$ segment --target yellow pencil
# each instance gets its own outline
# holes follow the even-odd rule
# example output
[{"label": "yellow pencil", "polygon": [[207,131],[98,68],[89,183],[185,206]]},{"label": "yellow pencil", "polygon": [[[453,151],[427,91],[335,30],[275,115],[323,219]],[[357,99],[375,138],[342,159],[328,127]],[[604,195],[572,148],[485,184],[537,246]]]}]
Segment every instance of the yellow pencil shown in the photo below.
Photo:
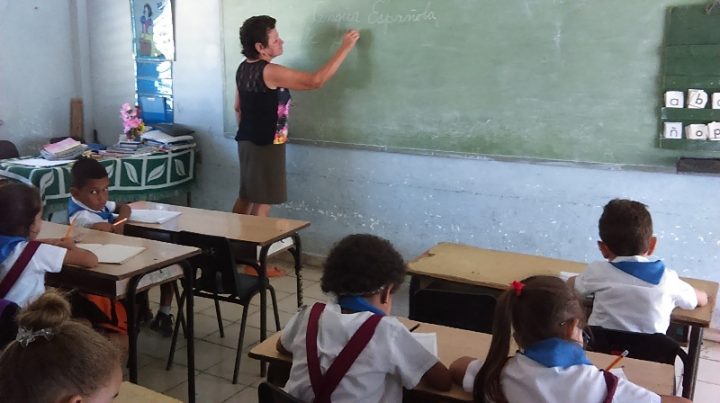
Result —
[{"label": "yellow pencil", "polygon": [[125,218],[122,218],[124,219],[119,220],[112,224],[114,226],[120,225],[121,224],[127,221],[129,219]]},{"label": "yellow pencil", "polygon": [[62,239],[64,239],[70,237],[72,234],[73,228],[77,219],[76,217],[70,224],[67,229]]},{"label": "yellow pencil", "polygon": [[625,350],[611,362],[611,363],[605,370],[605,371],[609,371],[619,363],[622,359],[628,355],[629,351],[627,350]]}]

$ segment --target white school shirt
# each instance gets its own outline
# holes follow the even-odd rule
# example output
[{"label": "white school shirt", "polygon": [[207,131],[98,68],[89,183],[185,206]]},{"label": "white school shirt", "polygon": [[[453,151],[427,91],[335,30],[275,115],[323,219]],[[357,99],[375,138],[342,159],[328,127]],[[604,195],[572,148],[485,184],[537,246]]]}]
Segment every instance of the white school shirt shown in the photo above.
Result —
[{"label": "white school shirt", "polygon": [[[501,373],[501,387],[509,403],[561,403],[572,402],[601,403],[607,395],[607,386],[602,372],[596,367],[592,365],[580,364],[565,368],[557,367],[549,368],[519,353],[508,360]],[[625,379],[619,378],[613,401],[615,403],[660,403],[660,396]],[[465,375],[463,385],[464,390],[471,393],[473,384],[467,380],[474,380],[482,365],[481,361],[477,360],[470,363]]]},{"label": "white school shirt", "polygon": [[[585,271],[577,276],[575,282],[575,291],[584,296],[594,295],[593,309],[589,319],[589,325],[611,329],[645,333],[665,333],[669,326],[671,314],[674,308],[693,309],[698,305],[697,296],[693,287],[680,279],[675,271],[666,268],[659,284],[654,285],[624,272],[616,268],[606,261],[597,261],[588,265]],[[641,262],[656,261],[643,256],[616,257],[612,262],[621,262],[628,261]]]},{"label": "white school shirt", "polygon": [[[98,223],[104,223],[109,222],[97,214],[98,211],[91,209],[83,203],[72,197],[71,197],[73,201],[83,208],[68,218],[68,222],[70,223],[74,222],[77,226],[84,228],[88,228]],[[113,201],[107,201],[105,207],[111,212],[115,212],[117,204]]]},{"label": "white school shirt", "polygon": [[[422,376],[439,360],[416,341],[406,327],[394,317],[385,316],[379,323],[372,338],[330,396],[333,403],[349,403],[402,402],[402,387],[412,389],[418,384]],[[323,375],[351,337],[365,320],[371,316],[370,312],[343,314],[339,305],[328,302],[319,320],[318,339],[318,350],[320,367]],[[311,307],[305,307],[292,317],[282,332],[281,345],[294,355],[289,378],[284,389],[292,395],[304,401],[312,401],[315,396],[310,382],[306,350],[306,332]]]},{"label": "white school shirt", "polygon": [[[61,271],[67,249],[52,245],[44,244],[40,244],[32,258],[8,293],[6,294],[5,298],[14,302],[21,307],[25,307],[39,297],[45,290],[45,272],[56,273]],[[0,280],[4,279],[29,242],[23,241],[17,244],[5,261],[0,262]]]}]

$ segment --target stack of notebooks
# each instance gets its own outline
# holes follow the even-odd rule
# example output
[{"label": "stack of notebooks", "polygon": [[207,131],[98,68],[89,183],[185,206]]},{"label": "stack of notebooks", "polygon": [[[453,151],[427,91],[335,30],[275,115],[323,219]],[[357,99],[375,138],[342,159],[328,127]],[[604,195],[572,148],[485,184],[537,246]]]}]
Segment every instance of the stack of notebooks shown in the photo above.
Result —
[{"label": "stack of notebooks", "polygon": [[143,133],[143,139],[146,144],[158,146],[167,151],[177,151],[196,147],[196,143],[192,135],[187,135],[171,136],[159,130],[151,130]]},{"label": "stack of notebooks", "polygon": [[148,155],[158,151],[158,147],[144,144],[138,141],[121,141],[118,143],[107,147],[107,150],[100,150],[99,153],[103,155],[122,157],[125,156],[133,156]]},{"label": "stack of notebooks", "polygon": [[80,156],[87,148],[85,145],[72,138],[68,138],[59,142],[43,146],[40,152],[41,152],[42,157],[48,160],[67,160],[74,159]]}]

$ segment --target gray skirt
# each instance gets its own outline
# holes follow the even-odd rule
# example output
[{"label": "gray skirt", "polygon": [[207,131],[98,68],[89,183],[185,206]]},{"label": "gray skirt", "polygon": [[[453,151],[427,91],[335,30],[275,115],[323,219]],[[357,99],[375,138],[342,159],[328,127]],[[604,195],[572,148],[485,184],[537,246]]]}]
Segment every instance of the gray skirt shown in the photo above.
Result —
[{"label": "gray skirt", "polygon": [[287,199],[285,160],[285,144],[259,146],[250,141],[238,141],[238,153],[240,164],[240,186],[239,197],[253,203],[270,204],[283,204]]}]

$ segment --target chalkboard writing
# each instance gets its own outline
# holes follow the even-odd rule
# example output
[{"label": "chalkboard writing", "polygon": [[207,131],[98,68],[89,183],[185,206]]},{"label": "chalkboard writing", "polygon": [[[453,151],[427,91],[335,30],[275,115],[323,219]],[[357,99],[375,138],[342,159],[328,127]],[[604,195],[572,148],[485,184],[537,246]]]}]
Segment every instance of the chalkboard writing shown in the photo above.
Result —
[{"label": "chalkboard writing", "polygon": [[223,16],[225,48],[226,99],[225,128],[229,134],[237,129],[233,111],[234,73],[242,59],[237,29],[248,16],[268,13],[278,20],[277,28],[285,43],[285,54],[274,61],[297,69],[316,70],[335,50],[345,29],[359,28],[362,38],[336,76],[321,90],[293,93],[294,104],[290,117],[290,138],[421,151],[442,151],[499,156],[514,156],[557,160],[642,165],[672,165],[682,151],[658,148],[658,111],[663,99],[659,83],[664,21],[667,5],[694,4],[698,1],[664,0],[311,0],[248,1],[223,1]]}]

